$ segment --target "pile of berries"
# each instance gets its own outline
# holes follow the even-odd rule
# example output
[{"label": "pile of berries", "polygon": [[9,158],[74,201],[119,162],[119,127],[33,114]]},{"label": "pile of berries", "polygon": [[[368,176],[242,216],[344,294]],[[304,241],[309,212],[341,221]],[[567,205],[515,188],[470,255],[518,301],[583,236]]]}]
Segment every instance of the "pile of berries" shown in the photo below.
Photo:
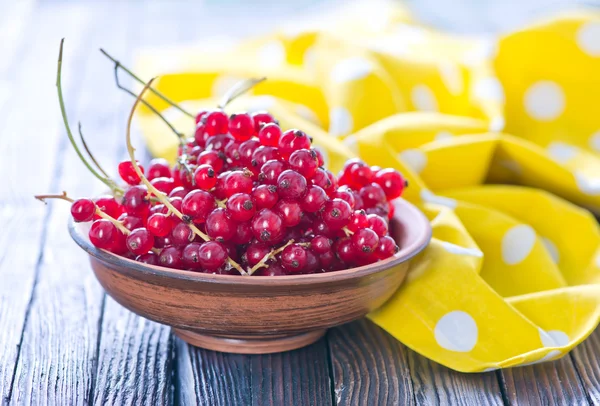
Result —
[{"label": "pile of berries", "polygon": [[145,263],[178,269],[222,274],[284,275],[334,271],[372,263],[393,256],[399,248],[389,234],[388,225],[393,213],[392,199],[400,197],[407,183],[397,170],[369,166],[359,159],[348,160],[338,177],[325,168],[322,154],[311,145],[311,138],[300,129],[282,130],[272,115],[266,112],[233,114],[229,116],[221,110],[201,111],[197,116],[195,135],[181,144],[177,163],[172,168],[164,159],[154,159],[145,170],[138,164],[144,178],[130,160],[121,162],[118,168],[119,175],[127,185],[122,197],[104,196],[94,199],[80,199],[72,202],[71,213],[76,222],[93,221],[89,233],[90,241],[97,247]]}]

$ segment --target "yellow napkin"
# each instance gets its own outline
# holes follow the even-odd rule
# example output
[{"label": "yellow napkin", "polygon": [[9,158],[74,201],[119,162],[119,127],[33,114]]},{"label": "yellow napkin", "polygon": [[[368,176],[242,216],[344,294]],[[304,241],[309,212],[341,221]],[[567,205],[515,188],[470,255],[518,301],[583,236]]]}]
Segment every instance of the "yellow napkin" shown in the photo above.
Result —
[{"label": "yellow napkin", "polygon": [[[248,41],[231,50],[217,53],[190,49],[149,51],[138,57],[138,71],[143,77],[164,74],[155,87],[193,112],[201,106],[213,106],[227,88],[241,78],[263,76],[269,78],[228,109],[270,109],[286,128],[300,127],[313,136],[332,170],[339,170],[346,158],[358,155],[370,164],[399,168],[411,182],[404,197],[416,204],[430,217],[434,237],[430,246],[413,261],[407,281],[385,305],[367,317],[414,350],[457,371],[474,372],[557,359],[590,335],[600,320],[600,231],[594,218],[585,208],[600,214],[600,15],[590,13],[562,15],[491,41],[449,36],[411,21],[404,9],[379,7],[353,11],[323,28],[285,29],[270,36]],[[152,154],[174,159],[177,140],[148,109],[141,108],[137,119]],[[191,134],[195,123],[153,95],[146,98],[182,130]]]}]

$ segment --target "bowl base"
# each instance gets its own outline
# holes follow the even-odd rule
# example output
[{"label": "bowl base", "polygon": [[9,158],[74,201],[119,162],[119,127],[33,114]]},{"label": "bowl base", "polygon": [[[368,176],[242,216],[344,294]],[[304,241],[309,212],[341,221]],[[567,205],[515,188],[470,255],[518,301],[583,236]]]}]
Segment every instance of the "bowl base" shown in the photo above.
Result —
[{"label": "bowl base", "polygon": [[280,337],[260,336],[251,336],[236,338],[231,338],[207,335],[185,330],[173,328],[173,332],[180,338],[189,344],[198,347],[210,350],[222,352],[244,354],[265,354],[281,352],[297,349],[310,345],[320,339],[325,334],[326,329],[317,330],[300,334]]}]

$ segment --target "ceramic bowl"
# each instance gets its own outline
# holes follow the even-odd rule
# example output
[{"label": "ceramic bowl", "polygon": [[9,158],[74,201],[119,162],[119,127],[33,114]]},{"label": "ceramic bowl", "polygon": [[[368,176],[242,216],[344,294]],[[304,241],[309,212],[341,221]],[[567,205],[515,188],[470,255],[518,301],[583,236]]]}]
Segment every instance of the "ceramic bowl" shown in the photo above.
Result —
[{"label": "ceramic bowl", "polygon": [[218,351],[250,354],[279,352],[299,348],[314,342],[324,335],[326,329],[360,318],[379,307],[393,295],[405,278],[410,260],[427,246],[431,237],[431,228],[428,220],[416,207],[401,199],[394,200],[395,214],[390,224],[391,233],[401,250],[391,258],[366,266],[328,273],[274,277],[218,275],[172,269],[139,263],[96,248],[90,243],[84,226],[70,222],[69,229],[72,237],[78,245],[88,253],[93,271],[106,292],[124,307],[143,317],[172,327],[176,335],[192,345]]}]

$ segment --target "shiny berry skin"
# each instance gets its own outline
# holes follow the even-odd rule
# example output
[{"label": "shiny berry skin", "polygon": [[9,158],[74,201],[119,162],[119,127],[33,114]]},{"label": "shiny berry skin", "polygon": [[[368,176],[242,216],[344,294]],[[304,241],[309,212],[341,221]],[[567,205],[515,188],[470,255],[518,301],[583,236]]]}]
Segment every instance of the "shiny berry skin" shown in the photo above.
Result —
[{"label": "shiny berry skin", "polygon": [[159,256],[159,264],[162,266],[175,269],[181,269],[183,265],[182,257],[182,253],[180,248],[172,246],[164,248],[161,252]]},{"label": "shiny berry skin", "polygon": [[275,262],[276,263],[272,263],[267,267],[265,267],[261,268],[254,273],[253,272],[253,276],[281,276],[286,275],[284,268],[280,264]]},{"label": "shiny berry skin", "polygon": [[337,259],[333,251],[331,250],[324,253],[318,255],[318,257],[321,267],[325,270],[330,270]]},{"label": "shiny berry skin", "polygon": [[75,222],[84,222],[91,221],[93,218],[95,213],[96,207],[94,203],[91,199],[78,199],[73,202],[71,206],[71,214]]},{"label": "shiny berry skin", "polygon": [[193,241],[194,239],[194,234],[190,227],[186,224],[182,222],[178,222],[173,228],[171,232],[170,237],[172,244],[178,246],[183,246]]},{"label": "shiny berry skin", "polygon": [[195,118],[195,120],[196,124],[200,123],[205,116],[210,112],[205,110],[204,110],[200,110],[202,111],[198,112]]},{"label": "shiny berry skin", "polygon": [[287,227],[293,227],[297,225],[301,222],[303,216],[303,212],[299,203],[295,201],[285,200],[281,200],[275,205],[274,209],[281,218],[284,226]]},{"label": "shiny berry skin", "polygon": [[206,132],[212,136],[223,134],[227,134],[229,126],[229,119],[226,113],[222,111],[212,111],[207,114],[202,120]]},{"label": "shiny berry skin", "polygon": [[301,205],[303,210],[310,213],[314,213],[320,211],[323,207],[323,206],[329,199],[327,195],[324,190],[320,187],[315,185],[310,185],[307,190],[306,194],[301,200]]},{"label": "shiny berry skin", "polygon": [[119,230],[115,226],[116,231],[113,235],[113,240],[111,246],[107,250],[118,255],[125,256],[129,256],[131,255],[126,245],[126,235]]},{"label": "shiny berry skin", "polygon": [[242,142],[236,141],[235,142],[231,142],[227,145],[223,151],[227,159],[227,162],[232,166],[242,166],[241,160],[241,156],[239,150],[241,143]]},{"label": "shiny berry skin", "polygon": [[379,237],[385,237],[388,233],[388,224],[386,220],[380,216],[374,214],[370,214],[367,216],[368,222],[368,227],[374,231]]},{"label": "shiny berry skin", "polygon": [[234,235],[230,241],[235,244],[244,245],[250,243],[253,237],[252,228],[251,230],[250,222],[243,222],[237,224],[236,231]]},{"label": "shiny berry skin", "polygon": [[352,165],[351,169],[347,172],[350,179],[352,179],[353,183],[361,187],[368,184],[372,182],[373,176],[371,169],[367,164],[363,163],[356,163],[358,164]]},{"label": "shiny berry skin", "polygon": [[212,194],[202,190],[193,190],[182,201],[181,211],[184,215],[188,216],[196,223],[203,223],[207,217],[216,207],[216,202],[214,197]]},{"label": "shiny berry skin", "polygon": [[171,198],[174,197],[179,197],[183,199],[190,191],[190,190],[185,188],[181,186],[179,186],[175,188],[167,195]]},{"label": "shiny berry skin", "polygon": [[260,145],[259,141],[255,139],[251,139],[241,143],[238,149],[238,152],[240,156],[240,160],[246,167],[251,165],[252,158],[255,151]]},{"label": "shiny berry skin", "polygon": [[298,199],[302,197],[305,193],[307,189],[307,183],[306,178],[297,172],[292,170],[284,170],[279,176],[277,180],[277,188],[280,198],[289,199]]},{"label": "shiny berry skin", "polygon": [[111,217],[117,218],[124,212],[124,208],[118,203],[114,197],[106,195],[108,196],[102,196],[96,199],[95,202],[96,206],[102,211]]},{"label": "shiny berry skin", "polygon": [[345,186],[340,186],[336,191],[332,193],[332,197],[335,198],[339,198],[348,202],[353,209],[354,209],[356,201],[355,200],[354,194],[352,190]]},{"label": "shiny berry skin", "polygon": [[285,159],[289,158],[289,157],[294,151],[302,149],[310,149],[311,145],[310,138],[303,131],[296,129],[292,129],[284,132],[280,137],[278,146],[281,156]]},{"label": "shiny berry skin", "polygon": [[219,173],[223,168],[225,164],[225,156],[224,154],[214,150],[204,151],[199,154],[197,161],[198,165],[204,164],[209,165],[213,168],[215,172]]},{"label": "shiny berry skin", "polygon": [[314,253],[309,250],[305,250],[306,256],[306,263],[301,272],[305,274],[314,273],[322,268],[320,257],[317,257]]},{"label": "shiny berry skin", "polygon": [[312,147],[311,150],[312,152],[313,150],[316,155],[319,167],[323,167],[325,163],[323,154],[320,149]]},{"label": "shiny berry skin", "polygon": [[363,201],[365,208],[371,208],[377,205],[382,203],[387,204],[386,196],[384,190],[379,185],[375,183],[370,184],[365,186],[360,189],[359,193]]},{"label": "shiny berry skin", "polygon": [[331,239],[323,235],[317,235],[311,240],[310,245],[310,250],[317,254],[323,254],[327,252],[331,251],[333,243]]},{"label": "shiny berry skin", "polygon": [[143,220],[139,217],[133,215],[123,214],[117,219],[122,222],[122,225],[126,228],[131,231],[137,228],[144,227]]},{"label": "shiny berry skin", "polygon": [[262,165],[260,169],[259,180],[262,183],[272,185],[276,185],[278,177],[284,170],[288,169],[287,165],[283,162],[276,160],[269,160]]},{"label": "shiny berry skin", "polygon": [[278,202],[279,198],[277,191],[277,187],[273,185],[258,185],[252,192],[252,198],[256,206],[256,209],[259,210],[265,208],[271,208]]},{"label": "shiny berry skin", "polygon": [[295,244],[291,244],[284,249],[281,254],[280,260],[282,265],[287,271],[292,272],[298,272],[302,271],[305,267],[307,262],[307,253],[305,249],[301,245]]},{"label": "shiny berry skin", "polygon": [[196,187],[203,190],[207,191],[211,189],[215,186],[217,180],[216,173],[214,169],[211,165],[207,164],[201,164],[195,169],[194,174],[194,182]]},{"label": "shiny berry skin", "polygon": [[306,179],[310,179],[315,175],[316,171],[319,166],[317,156],[313,150],[302,149],[293,152],[290,156],[288,161],[291,169],[292,169],[304,176]]},{"label": "shiny berry skin", "polygon": [[126,190],[122,200],[122,204],[128,214],[140,214],[145,212],[149,210],[150,203],[148,199],[148,191],[146,187],[147,186],[140,185],[136,186],[133,186]]},{"label": "shiny berry skin", "polygon": [[161,158],[156,158],[151,160],[148,167],[146,175],[147,179],[150,180],[157,178],[164,177],[171,177],[171,171],[170,167],[168,163],[165,159]]},{"label": "shiny berry skin", "polygon": [[271,123],[263,126],[258,133],[258,138],[261,145],[268,146],[277,147],[279,143],[279,140],[282,134],[281,128],[277,124]]},{"label": "shiny berry skin", "polygon": [[402,194],[406,185],[406,182],[402,175],[397,171],[391,168],[386,168],[378,171],[375,175],[373,181],[379,185],[383,190],[385,194],[387,199],[390,200],[400,197]]},{"label": "shiny berry skin", "polygon": [[156,189],[163,193],[168,194],[175,188],[175,184],[174,180],[170,177],[159,177],[152,179],[150,182]]},{"label": "shiny berry skin", "polygon": [[376,233],[372,230],[368,228],[364,228],[357,231],[351,236],[351,240],[357,257],[365,257],[369,256],[375,252],[379,243],[379,238]]},{"label": "shiny berry skin", "polygon": [[176,186],[183,186],[189,189],[193,189],[193,172],[191,172],[191,168],[187,168],[178,164],[176,164],[173,169],[173,178]]},{"label": "shiny berry skin", "polygon": [[282,234],[283,230],[283,222],[277,213],[270,209],[261,209],[254,217],[251,224],[253,234],[259,241],[266,242],[272,242],[277,241]]},{"label": "shiny berry skin", "polygon": [[334,237],[336,234],[337,230],[335,230],[330,227],[321,219],[315,219],[312,224],[312,229],[314,234],[318,234],[323,235],[329,237]]},{"label": "shiny berry skin", "polygon": [[394,216],[395,211],[395,207],[392,200],[388,201],[388,219],[392,219]]},{"label": "shiny berry skin", "polygon": [[322,168],[318,168],[315,173],[311,179],[311,183],[320,187],[329,195],[331,193],[332,195],[335,190],[334,184],[326,170]]},{"label": "shiny berry skin", "polygon": [[173,225],[171,219],[162,213],[156,213],[149,216],[147,222],[146,227],[151,234],[156,237],[165,237],[169,235],[172,229]]},{"label": "shiny berry skin", "polygon": [[354,207],[352,207],[356,210],[359,210],[364,209],[364,204],[363,200],[358,191],[352,190],[352,194],[354,199]]},{"label": "shiny berry skin", "polygon": [[132,231],[126,238],[126,243],[127,247],[132,253],[136,255],[140,255],[144,254],[148,252],[153,248],[154,244],[154,238],[152,234],[145,228],[137,228]]},{"label": "shiny berry skin", "polygon": [[352,242],[350,238],[342,238],[337,240],[334,246],[334,251],[337,257],[344,263],[350,265],[356,259],[355,255],[355,251]]},{"label": "shiny berry skin", "polygon": [[336,198],[326,202],[322,214],[322,218],[325,223],[332,229],[339,229],[347,225],[349,221],[352,214],[352,210],[350,206],[346,201]]},{"label": "shiny berry skin", "polygon": [[254,120],[255,130],[257,134],[263,126],[268,124],[271,123],[276,123],[277,125],[277,122],[273,116],[269,113],[265,111],[260,111],[252,114],[253,122]]},{"label": "shiny berry skin", "polygon": [[232,114],[229,118],[229,132],[236,140],[241,141],[245,141],[249,139],[255,135],[255,131],[254,122],[253,118],[247,113],[240,113],[238,114]]},{"label": "shiny berry skin", "polygon": [[159,265],[159,260],[158,255],[153,252],[150,252],[143,254],[136,257],[135,260],[138,262],[150,265]]},{"label": "shiny berry skin", "polygon": [[226,248],[222,244],[213,241],[209,241],[202,244],[198,252],[199,256],[199,260],[202,267],[207,270],[215,270],[221,267],[226,263],[228,256],[228,252]]},{"label": "shiny berry skin", "polygon": [[109,249],[113,244],[113,240],[118,231],[113,223],[108,220],[101,219],[93,222],[88,235],[91,242],[95,247],[102,249]]},{"label": "shiny berry skin", "polygon": [[252,177],[252,173],[247,170],[237,170],[231,172],[225,177],[223,187],[223,192],[225,197],[229,197],[237,193],[251,194],[253,185]]},{"label": "shiny berry skin", "polygon": [[253,243],[248,246],[244,255],[245,263],[246,261],[249,266],[253,266],[260,262],[270,251],[270,248],[266,244],[262,243]]},{"label": "shiny berry skin", "polygon": [[234,138],[228,134],[219,134],[214,136],[213,136],[208,139],[205,146],[206,150],[214,150],[223,153],[229,144],[235,142]]},{"label": "shiny berry skin", "polygon": [[217,241],[227,241],[233,238],[236,232],[237,226],[236,221],[229,217],[225,209],[217,208],[210,213],[206,219],[206,234]]},{"label": "shiny berry skin", "polygon": [[369,226],[369,221],[366,212],[363,210],[358,210],[353,212],[347,225],[347,227],[350,231],[355,232],[361,229],[365,228]]},{"label": "shiny berry skin", "polygon": [[200,262],[200,256],[199,251],[202,244],[195,242],[191,242],[193,243],[188,244],[182,249],[181,254],[183,264],[188,268],[194,270],[199,270],[203,267]]},{"label": "shiny berry skin", "polygon": [[380,238],[379,243],[375,255],[380,259],[385,259],[390,257],[396,254],[400,250],[393,238],[389,236],[385,236]]},{"label": "shiny berry skin", "polygon": [[[118,164],[118,172],[120,176],[124,181],[130,185],[137,185],[140,183],[141,179],[135,170],[131,161],[123,161]],[[142,173],[144,173],[143,167],[137,163]]]},{"label": "shiny berry skin", "polygon": [[244,222],[250,220],[256,212],[252,198],[249,194],[241,193],[236,193],[228,198],[226,204],[227,212],[231,218],[235,221],[240,222]]},{"label": "shiny berry skin", "polygon": [[258,146],[253,153],[252,157],[251,164],[260,168],[263,164],[270,160],[279,160],[280,158],[278,148],[274,147],[264,146]]}]

